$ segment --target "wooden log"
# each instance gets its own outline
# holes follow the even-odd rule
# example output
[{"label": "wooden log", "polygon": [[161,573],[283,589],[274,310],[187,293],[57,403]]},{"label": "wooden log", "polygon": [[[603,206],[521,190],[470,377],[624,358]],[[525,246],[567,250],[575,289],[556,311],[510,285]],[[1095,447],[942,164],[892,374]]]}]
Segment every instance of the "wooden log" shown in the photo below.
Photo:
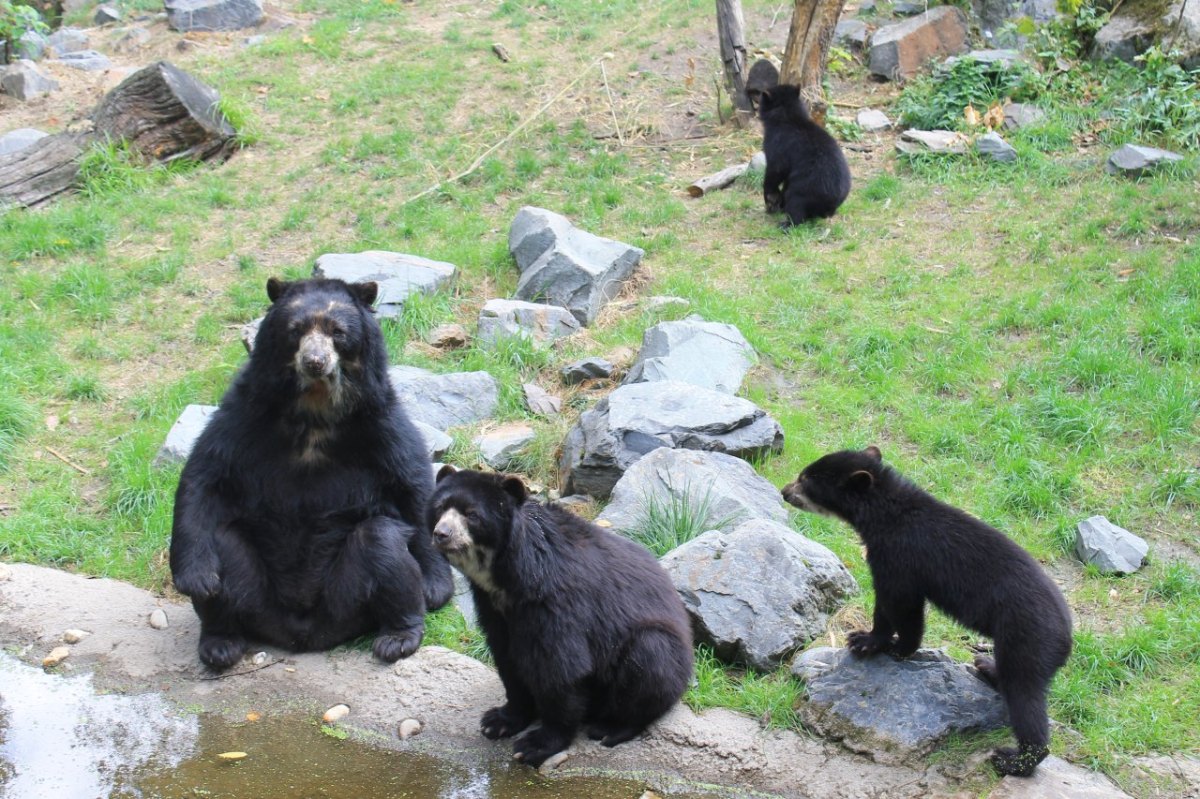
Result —
[{"label": "wooden log", "polygon": [[780,73],[780,82],[799,86],[813,119],[823,126],[827,108],[823,87],[823,82],[829,49],[845,0],[795,0],[793,15]]},{"label": "wooden log", "polygon": [[164,162],[184,158],[200,160],[229,158],[236,146],[235,131],[218,108],[219,93],[168,62],[160,61],[132,74],[105,96],[93,114],[95,133],[101,137],[125,140],[132,149],[151,159]]},{"label": "wooden log", "polygon": [[7,205],[36,206],[73,188],[78,178],[80,158],[90,139],[86,134],[63,133],[46,136],[18,151],[0,156],[0,207]]},{"label": "wooden log", "polygon": [[701,197],[707,192],[727,188],[739,177],[748,171],[749,163],[731,166],[710,175],[700,178],[686,189],[691,197]]},{"label": "wooden log", "polygon": [[737,127],[745,128],[754,114],[745,89],[746,69],[746,50],[743,15],[740,0],[716,0],[717,24],[721,58],[723,63],[727,87],[734,107],[734,121]]}]

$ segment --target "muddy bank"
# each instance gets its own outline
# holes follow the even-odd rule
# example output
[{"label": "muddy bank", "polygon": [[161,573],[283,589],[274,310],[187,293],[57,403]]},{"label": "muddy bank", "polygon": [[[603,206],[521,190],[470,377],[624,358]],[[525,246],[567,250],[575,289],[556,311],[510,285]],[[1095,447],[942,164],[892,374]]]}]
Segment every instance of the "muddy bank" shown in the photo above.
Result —
[{"label": "muddy bank", "polygon": [[[255,668],[248,660],[230,675],[214,678],[197,661],[198,622],[189,606],[167,603],[140,589],[117,581],[89,578],[32,565],[3,565],[9,579],[0,580],[0,646],[37,665],[53,648],[63,645],[63,632],[74,627],[88,632],[59,668],[71,673],[93,671],[99,688],[130,693],[157,692],[178,706],[240,716],[250,710],[300,710],[318,717],[325,708],[344,702],[352,708],[345,725],[369,733],[381,745],[435,755],[460,763],[525,768],[509,761],[510,743],[485,741],[478,733],[478,719],[485,710],[503,701],[503,689],[491,667],[440,647],[423,647],[416,655],[391,667],[376,662],[368,652],[352,651],[298,655],[266,648],[267,660]],[[722,709],[697,714],[680,705],[642,739],[610,749],[580,738],[559,773],[566,774],[589,770],[635,774],[652,786],[669,787],[677,783],[719,785],[739,791],[802,799],[899,799],[953,795],[956,789],[936,772],[880,765],[828,743],[790,732],[762,730],[756,720]],[[396,727],[405,718],[420,719],[425,731],[408,741],[399,741]],[[169,624],[164,630],[151,627],[148,618],[156,608],[165,611]]]}]

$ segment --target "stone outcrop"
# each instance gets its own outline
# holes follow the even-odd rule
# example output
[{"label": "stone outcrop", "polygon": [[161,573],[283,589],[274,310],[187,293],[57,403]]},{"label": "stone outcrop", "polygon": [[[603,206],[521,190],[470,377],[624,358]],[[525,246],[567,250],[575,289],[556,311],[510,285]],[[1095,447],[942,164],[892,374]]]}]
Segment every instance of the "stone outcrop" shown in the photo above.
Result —
[{"label": "stone outcrop", "polygon": [[873,35],[869,52],[869,69],[871,73],[892,80],[904,80],[918,73],[928,61],[965,52],[969,49],[967,20],[962,11],[953,6],[936,6],[927,12],[895,24],[882,27]]},{"label": "stone outcrop", "polygon": [[734,325],[704,321],[697,316],[679,321],[658,323],[644,332],[641,350],[622,383],[629,384],[643,382],[676,381],[731,394],[738,391],[747,372],[757,362],[754,349]]},{"label": "stone outcrop", "polygon": [[375,309],[378,315],[384,318],[399,316],[407,298],[416,293],[432,293],[454,278],[457,268],[452,264],[418,256],[386,251],[365,251],[360,253],[346,254],[333,253],[319,256],[313,270],[313,277],[336,278],[351,283],[375,281],[380,287]]},{"label": "stone outcrop", "polygon": [[457,425],[468,424],[488,418],[495,412],[498,402],[499,391],[497,381],[489,373],[481,371],[439,374],[415,367],[396,366],[389,368],[389,375],[405,411],[410,417],[443,431]]}]

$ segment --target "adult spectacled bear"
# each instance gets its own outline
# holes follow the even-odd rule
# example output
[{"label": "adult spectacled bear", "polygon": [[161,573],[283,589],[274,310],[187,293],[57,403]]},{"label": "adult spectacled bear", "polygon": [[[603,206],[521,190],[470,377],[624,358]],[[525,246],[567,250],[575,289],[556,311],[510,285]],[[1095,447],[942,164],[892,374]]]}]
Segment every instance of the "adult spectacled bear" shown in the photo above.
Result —
[{"label": "adult spectacled bear", "polygon": [[321,650],[375,631],[374,654],[387,663],[412,654],[421,643],[425,612],[444,605],[453,593],[449,565],[433,545],[423,512],[433,486],[431,465],[420,435],[401,408],[388,377],[385,341],[371,308],[378,284],[321,279],[287,282],[272,278],[266,286],[271,305],[260,327],[250,359],[239,372],[188,456],[176,493],[169,563],[177,590],[190,597],[201,622],[199,658],[213,670],[225,670],[241,659],[251,639],[296,651]]}]

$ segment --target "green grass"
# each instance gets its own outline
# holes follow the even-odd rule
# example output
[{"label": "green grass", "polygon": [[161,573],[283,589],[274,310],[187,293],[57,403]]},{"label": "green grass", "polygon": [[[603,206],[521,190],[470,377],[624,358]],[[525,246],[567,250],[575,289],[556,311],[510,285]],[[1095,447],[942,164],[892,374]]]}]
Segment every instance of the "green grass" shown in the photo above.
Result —
[{"label": "green grass", "polygon": [[719,517],[714,513],[711,491],[698,489],[686,484],[677,487],[668,481],[667,488],[668,496],[648,495],[643,498],[638,516],[626,535],[641,543],[657,556],[661,556],[707,531],[727,529],[731,525],[732,519]]},{"label": "green grass", "polygon": [[[1194,549],[1200,486],[1200,201],[1192,151],[1182,168],[1134,181],[1106,176],[1099,164],[1112,146],[1143,132],[1169,143],[1188,135],[1193,117],[1137,90],[1134,71],[1079,67],[1048,79],[1038,97],[1047,121],[1009,136],[1021,158],[1012,166],[973,157],[897,159],[849,152],[856,186],[836,217],[782,234],[765,214],[754,179],[692,201],[680,189],[710,168],[743,161],[760,143],[753,133],[710,129],[716,95],[704,78],[685,86],[686,58],[695,57],[697,77],[717,69],[716,55],[696,48],[711,24],[711,8],[695,0],[500,2],[480,18],[382,0],[306,0],[314,24],[273,33],[253,48],[179,53],[179,65],[217,87],[246,147],[222,165],[145,166],[117,146],[96,147],[86,158],[82,193],[33,212],[0,213],[0,558],[50,564],[167,590],[165,558],[177,469],[150,466],[162,438],[186,403],[215,403],[244,359],[239,327],[264,312],[268,276],[304,277],[319,254],[384,248],[451,262],[461,270],[453,287],[409,302],[402,317],[383,323],[391,360],[441,371],[485,369],[501,384],[500,419],[528,421],[538,436],[514,468],[536,483],[558,488],[556,450],[573,418],[600,395],[560,385],[556,369],[577,357],[635,351],[648,324],[688,313],[736,325],[760,353],[760,363],[742,392],[781,421],[786,449],[754,465],[778,486],[827,450],[877,444],[888,460],[933,493],[999,527],[1065,579],[1078,620],[1077,652],[1053,686],[1052,713],[1079,736],[1055,736],[1057,751],[1121,774],[1131,756],[1153,751],[1197,752],[1197,573],[1168,556]],[[681,295],[691,307],[655,314],[606,312],[586,333],[547,349],[516,338],[498,347],[437,352],[422,342],[432,326],[453,321],[471,328],[486,298],[511,296],[519,277],[505,241],[512,216],[527,203],[561,212],[582,228],[645,248],[641,293]],[[702,651],[691,706],[733,706],[794,730],[800,686],[783,670],[765,674],[723,669]],[[1120,580],[1087,573],[1069,555],[1076,522],[1098,512],[1151,541],[1152,564]],[[411,203],[408,199],[471,164],[607,51],[617,53],[606,74],[629,147],[612,138],[612,117],[599,73],[591,73],[466,177]],[[842,557],[864,588],[847,613],[870,616],[871,581],[852,530],[832,520],[797,514],[792,524]],[[697,504],[671,501],[650,510],[645,531],[659,549],[718,524]],[[480,656],[484,647],[454,610],[431,615],[425,640]],[[932,613],[925,642],[965,659],[976,636]],[[537,419],[525,409],[520,385],[531,380],[564,397],[564,419]],[[477,466],[470,428],[455,431],[450,462]],[[1150,110],[1143,129],[1110,114],[1125,96]],[[517,56],[505,65],[489,53],[497,39]],[[1186,77],[1154,63],[1171,81],[1172,99]],[[776,6],[753,0],[746,12],[773,15]],[[678,138],[693,127],[713,137]]]}]

